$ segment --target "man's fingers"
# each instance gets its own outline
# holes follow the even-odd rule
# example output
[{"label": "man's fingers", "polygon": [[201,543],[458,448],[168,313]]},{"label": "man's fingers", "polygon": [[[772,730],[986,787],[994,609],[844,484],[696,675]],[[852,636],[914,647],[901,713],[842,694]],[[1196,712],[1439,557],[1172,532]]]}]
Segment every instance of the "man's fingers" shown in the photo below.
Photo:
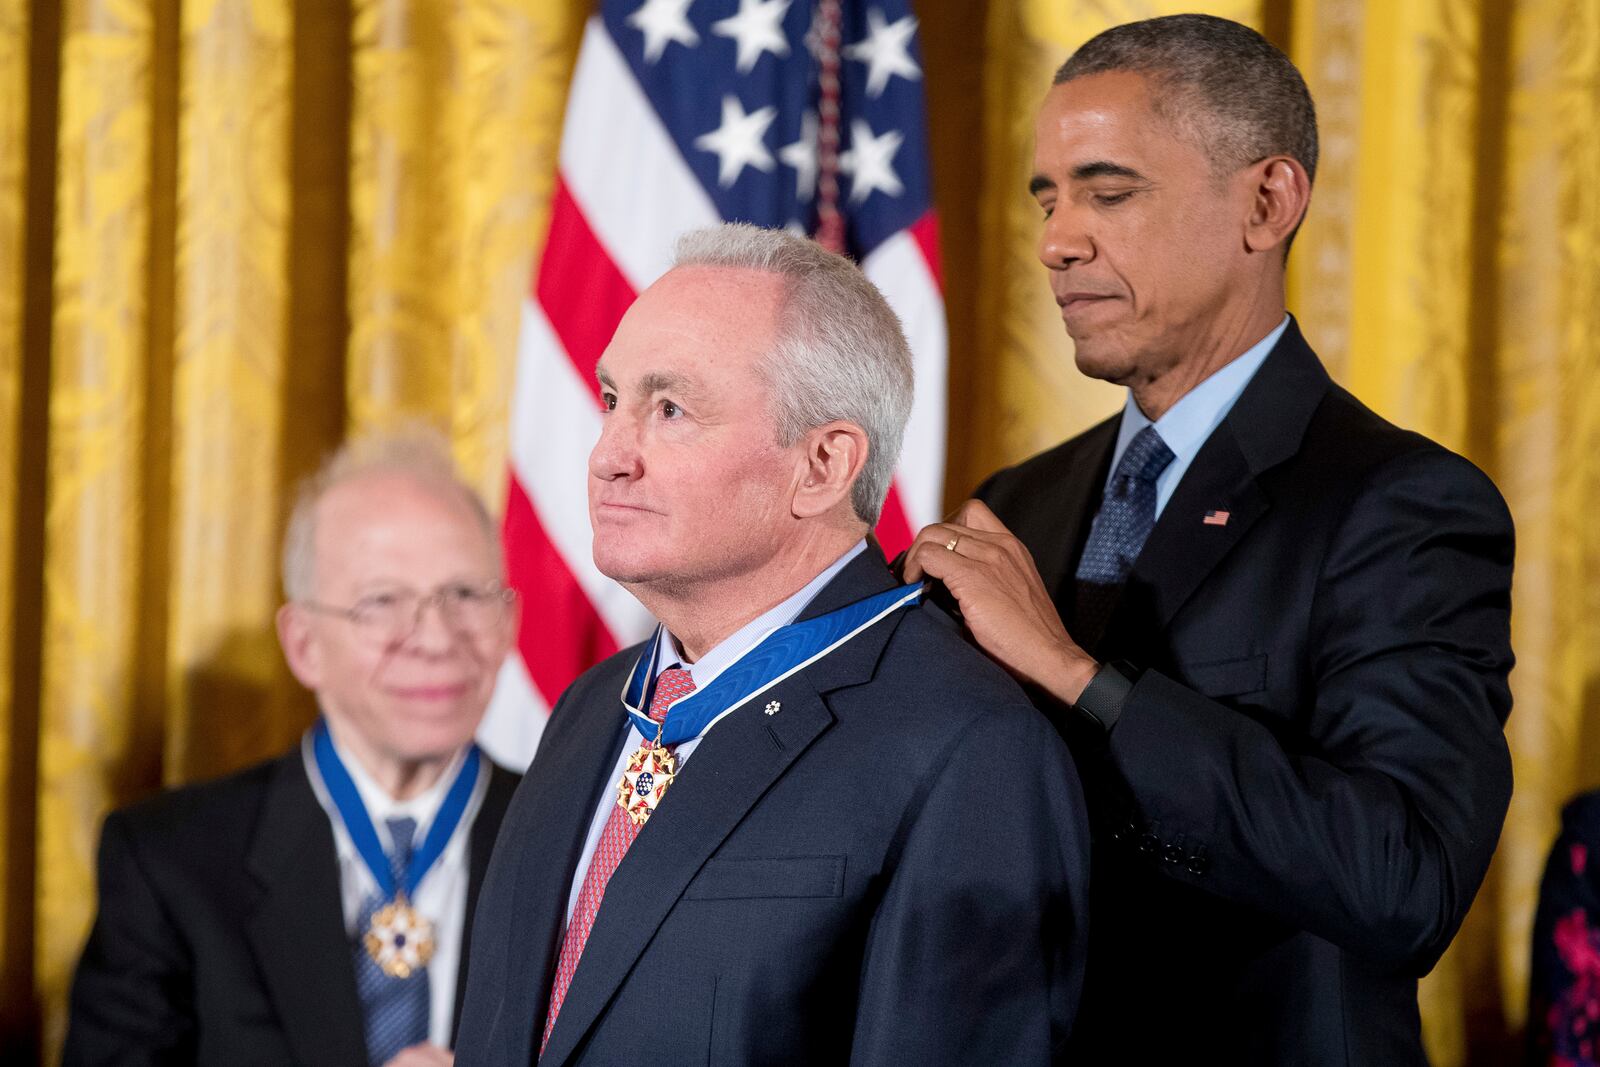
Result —
[{"label": "man's fingers", "polygon": [[980,542],[990,545],[999,545],[1012,539],[1008,533],[998,533],[958,523],[951,520],[947,520],[926,526],[917,536],[913,543],[913,548],[920,544],[960,553],[965,546]]},{"label": "man's fingers", "polygon": [[974,498],[966,501],[956,513],[956,521],[963,525],[986,533],[1010,535],[1009,530],[986,504]]},{"label": "man's fingers", "polygon": [[911,545],[903,555],[901,570],[903,580],[909,583],[920,580],[924,573],[921,561],[924,552],[946,551],[948,544],[959,537],[959,532],[946,522],[930,524],[918,532]]},{"label": "man's fingers", "polygon": [[922,543],[913,546],[907,555],[905,577],[908,582],[929,578],[947,582],[981,563],[959,551],[948,551],[943,544]]},{"label": "man's fingers", "polygon": [[435,1045],[425,1043],[412,1046],[402,1050],[386,1064],[386,1067],[453,1067],[453,1052]]},{"label": "man's fingers", "polygon": [[[940,545],[920,541],[915,543],[907,550],[902,568],[902,577],[905,582],[910,583],[922,580],[927,577],[938,578],[942,555],[946,554],[946,550]],[[932,566],[927,562],[931,560]]]},{"label": "man's fingers", "polygon": [[955,518],[970,534],[1002,549],[1014,563],[1024,571],[1037,571],[1036,564],[1030,551],[998,518],[986,504],[976,499],[969,499],[957,510]]},{"label": "man's fingers", "polygon": [[904,556],[899,567],[902,580],[908,582],[920,580],[925,573],[942,579],[951,573],[944,556],[953,556],[964,560],[992,565],[1009,563],[1019,542],[1002,527],[999,532],[972,527],[948,520],[923,527]]}]

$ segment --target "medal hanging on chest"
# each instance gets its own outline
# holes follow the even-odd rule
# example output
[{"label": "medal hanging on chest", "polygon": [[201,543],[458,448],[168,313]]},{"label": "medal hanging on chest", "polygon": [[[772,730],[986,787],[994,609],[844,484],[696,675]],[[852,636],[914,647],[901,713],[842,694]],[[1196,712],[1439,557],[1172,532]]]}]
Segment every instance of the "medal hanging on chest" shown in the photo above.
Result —
[{"label": "medal hanging on chest", "polygon": [[385,975],[404,980],[427,965],[435,950],[433,923],[410,905],[404,893],[400,891],[392,902],[374,911],[363,941],[367,953]]},{"label": "medal hanging on chest", "polygon": [[319,720],[313,728],[312,744],[315,766],[349,836],[372,875],[384,904],[374,910],[367,930],[358,934],[365,950],[386,976],[404,980],[425,967],[435,952],[434,924],[410,903],[419,884],[444,851],[464,815],[477,783],[481,758],[475,746],[469,747],[459,772],[449,788],[420,847],[413,852],[409,863],[397,878],[352,778],[335,751],[325,720]]},{"label": "medal hanging on chest", "polygon": [[658,725],[656,742],[643,742],[630,756],[618,786],[618,803],[635,826],[642,828],[656,808],[677,773],[677,760],[674,752],[660,745],[660,729]]},{"label": "medal hanging on chest", "polygon": [[[716,722],[783,680],[834,651],[881,620],[921,599],[921,584],[887,590],[830,613],[776,628],[700,690],[690,689],[672,701],[658,722],[645,712],[651,708],[664,633],[659,627],[627,678],[620,697],[624,710],[642,737],[654,732],[655,742],[645,741],[630,755],[617,786],[617,802],[635,826],[643,828],[679,772],[679,762],[673,750],[678,745],[702,736]],[[775,700],[768,705],[769,716],[779,707]]]}]

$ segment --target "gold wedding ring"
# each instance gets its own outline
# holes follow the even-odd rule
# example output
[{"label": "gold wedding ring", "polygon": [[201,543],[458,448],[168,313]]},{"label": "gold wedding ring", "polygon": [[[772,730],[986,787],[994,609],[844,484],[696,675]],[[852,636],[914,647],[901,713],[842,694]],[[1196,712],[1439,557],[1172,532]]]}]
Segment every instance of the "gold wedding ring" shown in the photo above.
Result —
[{"label": "gold wedding ring", "polygon": [[961,538],[961,534],[957,534],[949,541],[944,545],[948,551],[954,552]]}]

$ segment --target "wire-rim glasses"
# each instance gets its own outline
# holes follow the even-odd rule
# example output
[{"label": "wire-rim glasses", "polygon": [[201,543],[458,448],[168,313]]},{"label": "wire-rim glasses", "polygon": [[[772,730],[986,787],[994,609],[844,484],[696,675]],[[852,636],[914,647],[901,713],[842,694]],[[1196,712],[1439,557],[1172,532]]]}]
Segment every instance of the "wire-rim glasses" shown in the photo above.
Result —
[{"label": "wire-rim glasses", "polygon": [[462,582],[448,583],[427,594],[404,588],[386,589],[364,595],[349,606],[337,606],[302,598],[297,603],[313,611],[346,619],[363,635],[375,641],[399,644],[417,631],[427,607],[436,605],[445,624],[454,633],[476,639],[490,633],[502,622],[509,605],[516,599],[515,591],[496,581],[479,585]]}]

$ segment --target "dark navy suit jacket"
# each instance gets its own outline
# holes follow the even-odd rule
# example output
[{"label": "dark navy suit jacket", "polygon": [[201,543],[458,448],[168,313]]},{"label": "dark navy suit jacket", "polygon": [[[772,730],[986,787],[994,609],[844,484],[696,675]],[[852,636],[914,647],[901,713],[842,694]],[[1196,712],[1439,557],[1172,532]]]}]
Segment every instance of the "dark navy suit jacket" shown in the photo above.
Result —
[{"label": "dark navy suit jacket", "polygon": [[[1076,772],[1067,749],[1013,681],[966,643],[936,608],[900,611],[716,724],[704,737],[613,876],[541,1064],[1039,1064],[1050,1063],[1072,1025],[1081,976],[1086,901],[1087,829]],[[478,910],[457,1065],[527,1065],[537,1056],[574,872],[598,801],[616,788],[611,776],[627,727],[618,696],[637,647],[587,672],[563,696],[503,827]],[[881,555],[873,548],[849,563],[803,614],[809,618],[893,586]]]},{"label": "dark navy suit jacket", "polygon": [[[1052,708],[1079,757],[1096,836],[1091,952],[1074,1060],[1091,1063],[1158,1062],[1168,1058],[1236,1064],[1423,1064],[1415,984],[1449,944],[1481,883],[1507,809],[1512,778],[1505,740],[1513,525],[1498,491],[1473,465],[1420,436],[1389,425],[1333,383],[1292,324],[1178,484],[1137,561],[1096,656],[1143,669],[1107,742],[1079,729],[1064,709]],[[1103,488],[1119,426],[1117,418],[991,479],[978,493],[1030,549],[1070,631],[1074,572]]]}]

